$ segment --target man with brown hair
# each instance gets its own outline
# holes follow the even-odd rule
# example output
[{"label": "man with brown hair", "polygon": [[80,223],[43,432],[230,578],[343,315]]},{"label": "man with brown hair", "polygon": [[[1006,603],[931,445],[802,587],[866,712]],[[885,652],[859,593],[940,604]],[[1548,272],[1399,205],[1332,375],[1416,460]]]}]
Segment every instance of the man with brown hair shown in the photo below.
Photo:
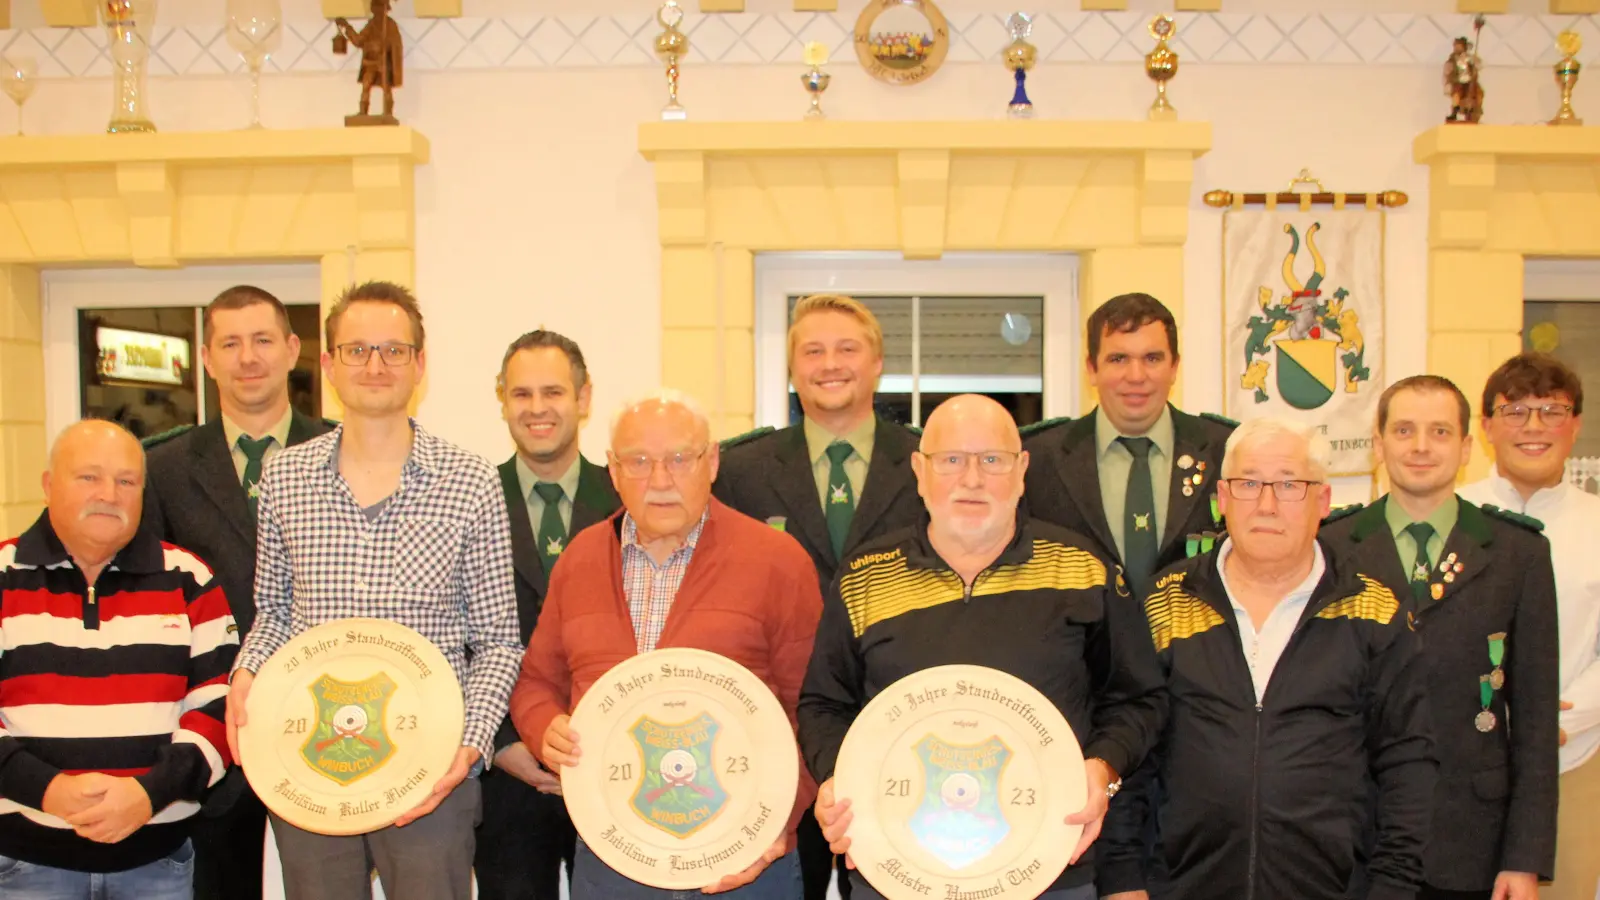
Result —
[{"label": "man with brown hair", "polygon": [[[802,423],[779,430],[767,427],[724,442],[721,466],[714,488],[717,497],[729,506],[793,536],[810,555],[823,586],[832,583],[841,561],[863,544],[918,522],[923,510],[909,462],[919,440],[913,431],[874,415],[874,395],[883,366],[883,338],[880,323],[861,302],[841,295],[823,294],[802,298],[795,306],[788,335],[789,373],[804,415]],[[809,810],[800,824],[799,841],[806,900],[825,898],[833,863],[831,854]],[[840,893],[849,897],[849,882],[840,878]]]},{"label": "man with brown hair", "polygon": [[[299,357],[301,342],[291,329],[288,311],[275,296],[257,287],[242,284],[221,292],[204,310],[201,360],[217,386],[221,417],[200,426],[186,426],[146,439],[148,470],[144,501],[145,528],[162,540],[191,550],[210,565],[230,602],[241,635],[248,635],[255,619],[256,492],[267,462],[283,450],[325,433],[336,424],[296,412],[290,406],[288,377]],[[202,813],[206,826],[194,830],[195,864],[194,888],[196,900],[259,900],[262,894],[266,810],[245,781],[241,770],[234,766],[206,798]]]},{"label": "man with brown hair", "polygon": [[1556,844],[1557,610],[1549,547],[1532,520],[1491,507],[1484,509],[1456,495],[1456,477],[1470,454],[1470,405],[1456,385],[1438,375],[1415,375],[1396,382],[1380,395],[1373,445],[1392,490],[1369,507],[1351,507],[1322,527],[1321,539],[1333,552],[1349,556],[1404,600],[1420,637],[1440,769],[1419,900],[1536,900],[1539,879],[1552,876]]},{"label": "man with brown hair", "polygon": [[1554,565],[1559,622],[1559,800],[1554,881],[1543,896],[1557,900],[1594,900],[1600,890],[1600,786],[1600,557],[1594,551],[1595,536],[1600,533],[1600,498],[1564,481],[1564,467],[1582,425],[1583,387],[1577,374],[1552,356],[1525,352],[1503,363],[1489,378],[1483,390],[1481,420],[1494,452],[1495,468],[1488,478],[1463,488],[1460,496],[1477,503],[1496,506],[1540,521],[1549,544]]},{"label": "man with brown hair", "polygon": [[394,900],[469,900],[475,843],[473,829],[482,807],[478,775],[493,758],[493,739],[505,716],[520,657],[509,526],[501,482],[487,461],[426,432],[407,412],[426,365],[422,314],[411,292],[391,282],[370,282],[350,287],[328,313],[322,367],[347,412],[340,428],[277,456],[260,484],[255,626],[240,651],[227,704],[228,741],[236,751],[239,729],[252,726],[245,711],[255,672],[300,630],[351,617],[382,617],[414,629],[444,653],[461,685],[465,704],[465,731],[453,765],[395,825],[351,837],[314,834],[272,815],[288,900],[350,900],[370,896],[370,868],[376,866],[386,896]]}]

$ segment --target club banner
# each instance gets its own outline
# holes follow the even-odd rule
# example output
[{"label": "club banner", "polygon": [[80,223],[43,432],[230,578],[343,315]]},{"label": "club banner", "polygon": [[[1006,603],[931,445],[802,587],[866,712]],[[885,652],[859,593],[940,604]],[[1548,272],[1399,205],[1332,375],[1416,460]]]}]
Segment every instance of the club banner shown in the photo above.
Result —
[{"label": "club banner", "polygon": [[1373,471],[1372,434],[1383,377],[1384,340],[1383,273],[1384,212],[1382,210],[1295,209],[1230,209],[1224,217],[1224,414],[1241,421],[1271,415],[1317,425],[1333,447],[1332,475],[1367,475]]}]

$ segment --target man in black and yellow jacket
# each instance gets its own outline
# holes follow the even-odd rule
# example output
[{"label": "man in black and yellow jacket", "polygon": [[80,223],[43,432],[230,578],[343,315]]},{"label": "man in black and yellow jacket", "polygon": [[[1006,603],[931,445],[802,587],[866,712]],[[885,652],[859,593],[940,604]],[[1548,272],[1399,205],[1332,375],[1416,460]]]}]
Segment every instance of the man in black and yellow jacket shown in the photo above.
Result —
[{"label": "man in black and yellow jacket", "polygon": [[[1229,439],[1218,493],[1229,536],[1217,549],[1165,570],[1144,603],[1150,630],[1170,695],[1167,729],[1151,759],[1113,804],[1102,842],[1099,885],[1102,896],[1123,900],[1149,897],[1188,900],[1345,900],[1368,819],[1376,821],[1376,843],[1368,862],[1366,899],[1413,898],[1422,880],[1422,861],[1437,775],[1419,640],[1399,599],[1388,587],[1319,544],[1317,530],[1329,507],[1327,441],[1307,426],[1268,417],[1243,424]],[[1159,819],[1165,877],[1145,883],[1142,834],[1151,814]],[[1157,809],[1149,803],[1153,778],[1161,779]]]},{"label": "man in black and yellow jacket", "polygon": [[[1084,749],[1090,801],[1068,821],[1086,826],[1068,869],[1041,896],[1047,900],[1091,900],[1095,897],[1092,843],[1099,831],[1110,793],[1143,759],[1159,733],[1166,704],[1153,651],[1139,607],[1114,567],[1090,549],[1081,535],[1017,514],[1028,459],[1009,413],[989,398],[967,395],[948,400],[931,415],[913,466],[928,513],[918,526],[893,532],[845,557],[841,576],[828,591],[798,710],[800,750],[820,786],[816,814],[834,853],[848,854],[851,813],[833,792],[832,779],[841,745],[853,721],[874,696],[902,677],[943,664],[979,665],[1014,675],[1033,685],[1061,711]],[[855,871],[852,889],[856,898],[880,897]]]}]

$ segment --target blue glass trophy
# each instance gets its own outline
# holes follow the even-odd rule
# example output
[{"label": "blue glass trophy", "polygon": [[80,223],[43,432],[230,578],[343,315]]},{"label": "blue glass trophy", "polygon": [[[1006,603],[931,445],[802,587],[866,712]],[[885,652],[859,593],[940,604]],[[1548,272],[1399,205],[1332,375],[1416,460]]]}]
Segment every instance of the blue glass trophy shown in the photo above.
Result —
[{"label": "blue glass trophy", "polygon": [[1031,118],[1033,114],[1033,105],[1026,93],[1026,74],[1033,66],[1037,58],[1037,49],[1026,40],[1032,29],[1032,15],[1016,11],[1007,19],[1007,26],[1014,40],[1004,51],[1005,66],[1014,73],[1015,91],[1008,108],[1008,117],[1013,118]]}]

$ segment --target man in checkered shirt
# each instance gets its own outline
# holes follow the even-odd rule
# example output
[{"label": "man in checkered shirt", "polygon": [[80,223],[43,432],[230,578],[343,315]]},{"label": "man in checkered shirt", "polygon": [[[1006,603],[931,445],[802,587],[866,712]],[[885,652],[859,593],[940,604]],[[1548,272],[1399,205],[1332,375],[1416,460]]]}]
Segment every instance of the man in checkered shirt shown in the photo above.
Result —
[{"label": "man in checkered shirt", "polygon": [[469,900],[475,824],[482,808],[478,774],[492,757],[492,739],[505,714],[521,658],[508,517],[498,476],[488,462],[429,434],[408,417],[408,406],[425,368],[423,322],[415,298],[401,286],[373,281],[349,289],[328,313],[322,367],[347,411],[344,424],[333,432],[278,453],[258,486],[257,620],[239,654],[227,705],[229,745],[237,752],[238,728],[246,725],[245,704],[255,672],[294,635],[318,624],[350,617],[376,617],[412,627],[435,644],[450,661],[465,694],[465,734],[453,766],[422,801],[392,826],[357,836],[320,836],[272,816],[288,900],[352,900],[370,897],[370,867],[375,864],[389,900]]}]

